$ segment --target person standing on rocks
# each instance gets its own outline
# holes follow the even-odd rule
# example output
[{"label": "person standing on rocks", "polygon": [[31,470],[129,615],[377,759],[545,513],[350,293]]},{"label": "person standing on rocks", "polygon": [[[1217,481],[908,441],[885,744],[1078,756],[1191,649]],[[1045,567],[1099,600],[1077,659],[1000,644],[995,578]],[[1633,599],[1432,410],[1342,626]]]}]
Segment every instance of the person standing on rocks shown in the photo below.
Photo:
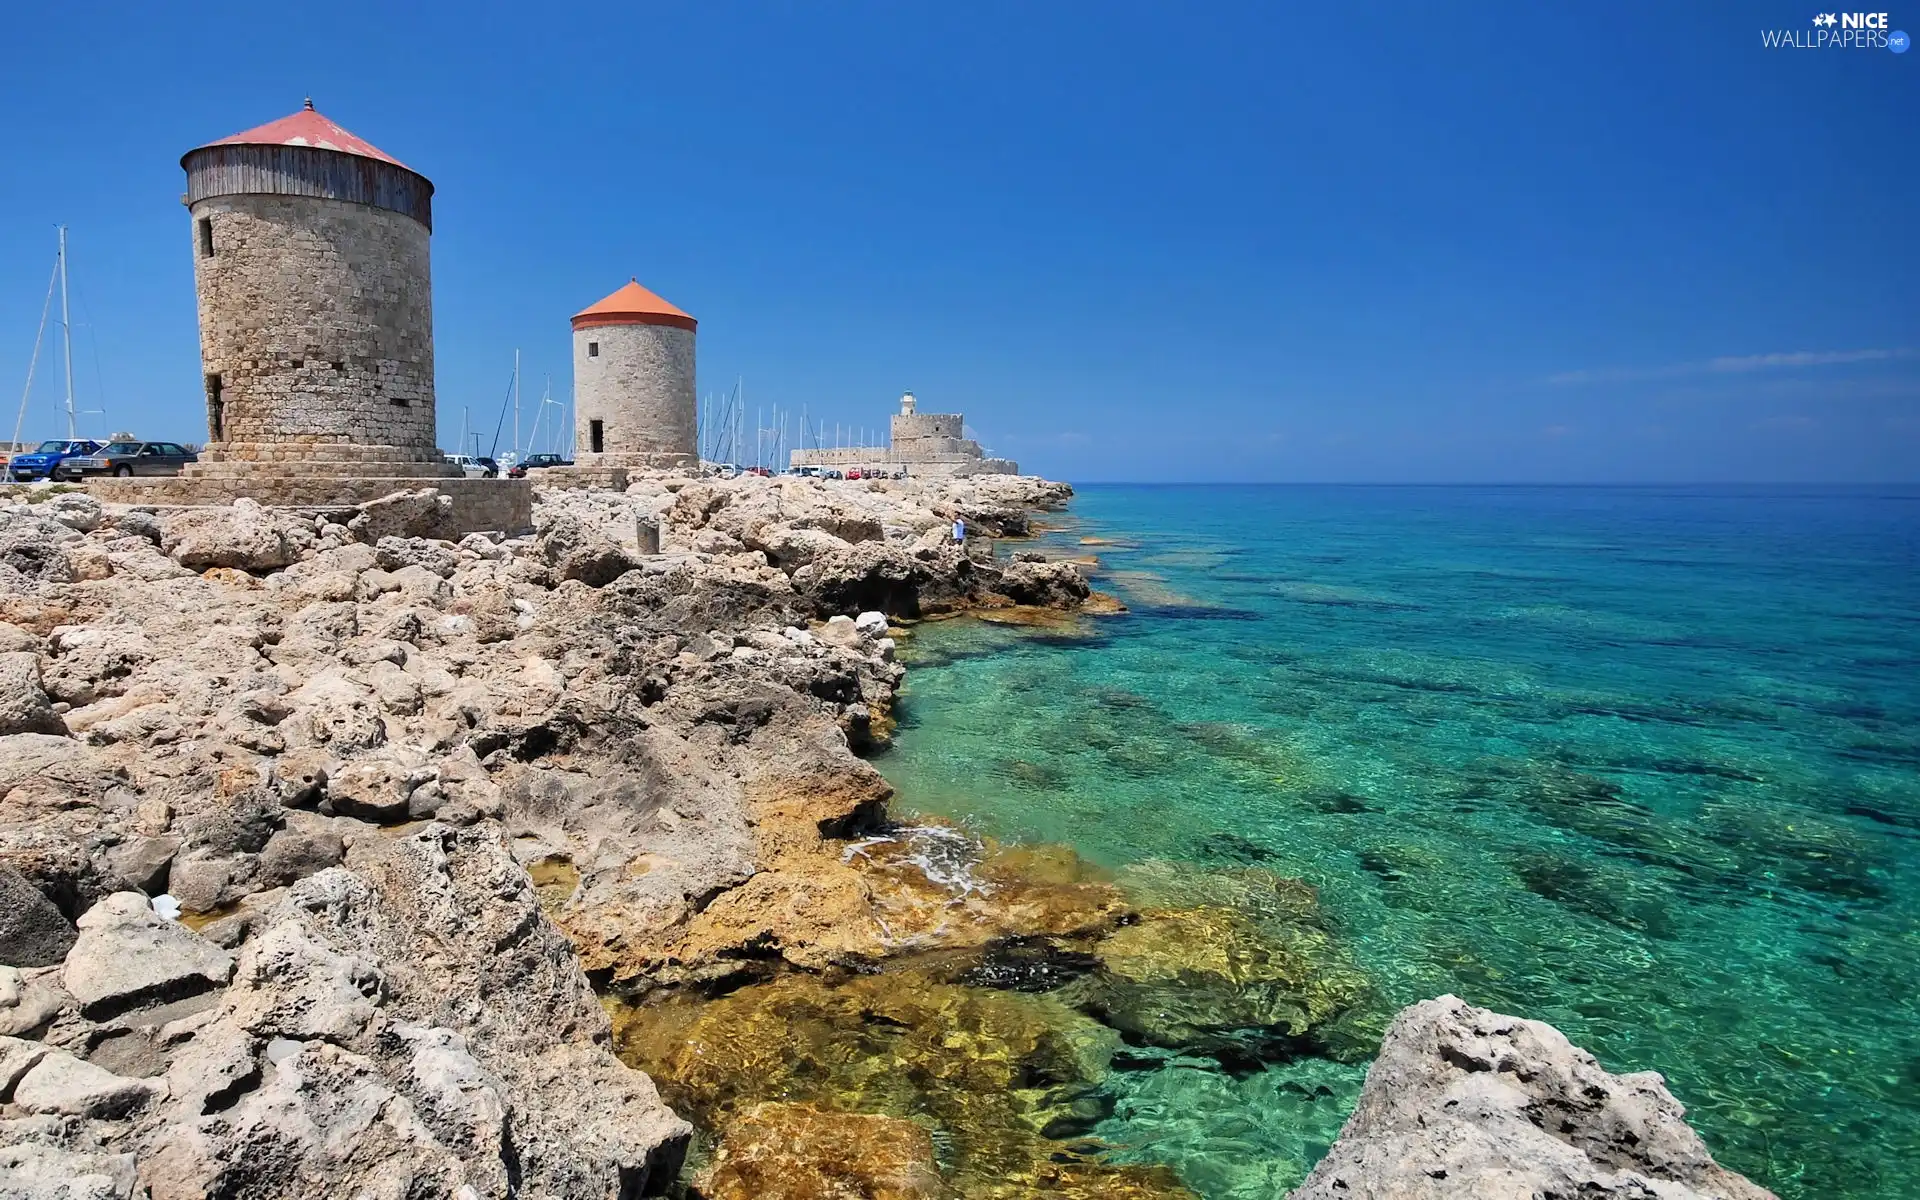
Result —
[{"label": "person standing on rocks", "polygon": [[965,550],[966,534],[966,524],[963,517],[956,517],[952,529],[953,540],[961,549]]}]

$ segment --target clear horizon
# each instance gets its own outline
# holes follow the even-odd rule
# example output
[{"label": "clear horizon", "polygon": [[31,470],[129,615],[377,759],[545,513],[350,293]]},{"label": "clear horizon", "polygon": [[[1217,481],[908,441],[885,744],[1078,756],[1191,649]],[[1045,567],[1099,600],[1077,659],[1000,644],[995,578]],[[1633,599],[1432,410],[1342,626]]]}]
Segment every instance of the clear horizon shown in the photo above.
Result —
[{"label": "clear horizon", "polygon": [[[61,221],[71,225],[78,406],[107,409],[103,427],[182,441],[204,438],[188,221],[179,204],[185,150],[293,112],[303,100],[435,182],[434,288],[440,443],[451,450],[464,416],[490,430],[520,347],[525,403],[571,382],[567,317],[633,277],[699,318],[701,393],[744,382],[748,403],[880,432],[904,389],[931,411],[963,411],[976,436],[1032,473],[1067,479],[1424,484],[1910,483],[1920,481],[1920,298],[1905,237],[1920,196],[1910,141],[1920,55],[1766,48],[1761,31],[1808,27],[1803,5],[1625,5],[1592,11],[1486,6],[1448,16],[1378,6],[1348,23],[1233,3],[1187,13],[1151,3],[909,12],[861,2],[826,9],[636,10],[582,22],[500,6],[330,9],[326,20],[217,4],[191,19],[118,2],[26,10],[15,17],[16,68],[0,84],[10,143],[0,207],[0,411],[9,437]],[[25,437],[58,437],[59,347],[42,351]]]}]

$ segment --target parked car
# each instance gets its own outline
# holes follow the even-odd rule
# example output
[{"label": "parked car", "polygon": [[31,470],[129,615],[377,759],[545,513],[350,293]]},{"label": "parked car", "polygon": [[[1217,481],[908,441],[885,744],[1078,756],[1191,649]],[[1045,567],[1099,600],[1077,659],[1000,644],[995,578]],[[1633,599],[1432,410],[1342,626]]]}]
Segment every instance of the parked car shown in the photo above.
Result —
[{"label": "parked car", "polygon": [[461,468],[464,475],[469,478],[489,478],[496,477],[499,471],[496,461],[488,457],[453,454],[442,456],[449,462]]},{"label": "parked car", "polygon": [[761,466],[755,466],[748,469],[748,473],[760,477],[765,477],[770,478],[773,473],[769,468]]},{"label": "parked car", "polygon": [[837,469],[830,469],[825,472],[825,479],[838,480],[844,478],[843,472]]},{"label": "parked car", "polygon": [[514,479],[524,478],[530,470],[555,467],[565,467],[574,465],[572,460],[563,459],[560,455],[551,453],[539,453],[530,455],[524,460],[510,467],[507,472],[508,477]]},{"label": "parked car", "polygon": [[845,478],[849,480],[859,480],[863,478],[863,473],[861,469],[857,468],[853,468],[845,471]]},{"label": "parked car", "polygon": [[137,475],[153,476],[178,474],[183,466],[197,461],[197,453],[177,443],[154,441],[129,441],[110,442],[89,455],[65,457],[54,471],[53,478],[70,480],[103,475],[125,477]]},{"label": "parked car", "polygon": [[74,440],[47,440],[33,450],[14,453],[7,465],[7,480],[25,482],[41,479],[51,479],[62,462],[68,458],[90,455],[100,450],[102,443],[89,439]]}]

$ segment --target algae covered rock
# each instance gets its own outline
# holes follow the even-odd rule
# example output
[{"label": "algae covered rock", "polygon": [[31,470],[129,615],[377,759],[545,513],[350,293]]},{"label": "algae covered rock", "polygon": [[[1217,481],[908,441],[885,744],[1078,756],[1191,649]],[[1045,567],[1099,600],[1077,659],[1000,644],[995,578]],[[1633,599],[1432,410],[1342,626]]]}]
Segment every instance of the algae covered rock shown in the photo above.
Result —
[{"label": "algae covered rock", "polygon": [[1167,864],[1150,864],[1130,871],[1124,879],[1129,894],[1143,903],[1140,918],[1095,943],[1090,951],[1100,968],[1062,994],[1138,1042],[1236,1059],[1283,1057],[1306,1051],[1352,1061],[1370,1055],[1385,1024],[1371,981],[1324,925],[1316,894],[1309,884],[1261,870],[1202,872],[1178,870]]},{"label": "algae covered rock", "polygon": [[700,1177],[700,1194],[715,1200],[755,1197],[824,1200],[845,1196],[998,1200],[1042,1194],[1107,1200],[1193,1200],[1165,1168],[1113,1165],[1102,1160],[1106,1147],[1079,1139],[1107,1111],[1101,1084],[1118,1041],[1114,1033],[1050,998],[949,985],[915,969],[840,982],[794,974],[708,1002],[615,1010],[616,1040],[625,1059],[655,1075],[671,1100],[720,1135],[713,1160]]},{"label": "algae covered rock", "polygon": [[1265,926],[1230,908],[1206,907],[1182,910],[1155,910],[1100,942],[1093,952],[1104,970],[1096,979],[1088,1005],[1123,1033],[1154,1045],[1218,1054],[1259,1056],[1294,1046],[1329,1051],[1318,1034],[1367,1001],[1372,989],[1367,977],[1349,963],[1326,932],[1309,928]]},{"label": "algae covered rock", "polygon": [[848,1195],[878,1200],[949,1200],[957,1195],[944,1181],[934,1162],[934,1145],[927,1128],[903,1118],[826,1111],[804,1104],[767,1103],[750,1107],[726,1125],[712,1163],[700,1173],[695,1186],[707,1200],[833,1200]]},{"label": "algae covered rock", "polygon": [[616,1012],[616,1041],[623,1058],[657,1078],[669,1099],[712,1125],[723,1125],[758,1101],[775,1099],[810,1104],[825,1110],[921,1119],[938,1129],[960,1177],[992,1177],[1027,1168],[1056,1149],[1047,1137],[1081,1134],[1105,1113],[1099,1088],[1119,1039],[1113,1032],[1053,999],[941,983],[921,971],[906,970],[836,982],[793,974],[704,1003],[675,1003]]}]

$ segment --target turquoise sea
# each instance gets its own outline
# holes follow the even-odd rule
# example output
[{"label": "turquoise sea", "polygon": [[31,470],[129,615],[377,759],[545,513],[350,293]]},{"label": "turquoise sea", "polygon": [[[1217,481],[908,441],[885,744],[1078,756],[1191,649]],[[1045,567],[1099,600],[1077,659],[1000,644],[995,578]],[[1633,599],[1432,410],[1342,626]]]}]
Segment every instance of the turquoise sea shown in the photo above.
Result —
[{"label": "turquoise sea", "polygon": [[[1612,1070],[1661,1070],[1720,1160],[1791,1198],[1920,1197],[1920,489],[1088,486],[1043,540],[1054,553],[1099,555],[1094,583],[1131,606],[1077,639],[957,620],[916,630],[897,746],[878,760],[908,810],[941,815],[997,838],[1065,842],[1109,867],[1156,859],[1207,866],[1258,865],[1311,880],[1355,954],[1397,1004],[1442,993],[1555,1024]],[[1264,1200],[1301,1179],[1348,1115],[1364,1068],[1306,1059],[1248,1071],[1163,1055],[1112,1074],[1113,1116],[1097,1130],[1124,1158],[1171,1163],[1208,1200]]]}]

